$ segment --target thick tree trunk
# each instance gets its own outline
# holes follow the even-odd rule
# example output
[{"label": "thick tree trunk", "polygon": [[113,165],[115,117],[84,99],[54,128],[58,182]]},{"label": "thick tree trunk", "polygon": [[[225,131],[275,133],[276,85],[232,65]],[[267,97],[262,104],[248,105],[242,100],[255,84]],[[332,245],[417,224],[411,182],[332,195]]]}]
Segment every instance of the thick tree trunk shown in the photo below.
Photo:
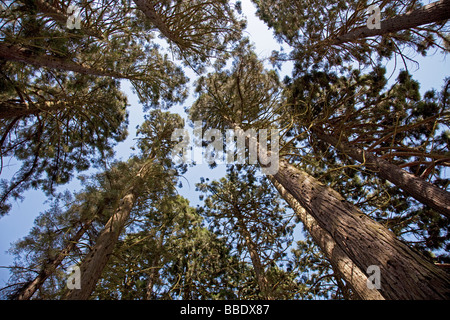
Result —
[{"label": "thick tree trunk", "polygon": [[131,78],[114,71],[97,69],[74,62],[70,60],[49,55],[36,55],[31,51],[18,45],[1,42],[0,45],[0,58],[12,61],[20,62],[33,65],[37,67],[44,67],[48,68],[74,72],[82,74],[98,76],[102,76],[123,79],[129,79]]},{"label": "thick tree trunk", "polygon": [[48,277],[52,275],[64,259],[73,249],[81,238],[90,227],[94,219],[89,219],[91,220],[86,221],[83,225],[74,236],[68,243],[64,249],[51,261],[45,265],[44,269],[42,270],[34,280],[28,283],[26,287],[22,289],[17,298],[17,300],[29,300],[33,295],[43,284]]},{"label": "thick tree trunk", "polygon": [[122,231],[131,212],[136,197],[133,191],[131,191],[121,199],[119,206],[116,211],[111,217],[105,226],[92,249],[81,264],[80,268],[81,280],[80,278],[81,288],[79,289],[73,289],[69,291],[65,298],[69,300],[87,300],[95,288],[96,285],[101,276],[102,272],[105,267]]},{"label": "thick tree trunk", "polygon": [[384,300],[383,296],[375,289],[368,289],[367,282],[368,278],[365,274],[339,246],[333,238],[327,231],[320,227],[318,223],[300,204],[274,177],[269,176],[269,178],[280,194],[286,201],[296,214],[307,230],[315,242],[326,256],[336,272],[338,272],[350,287],[355,294],[361,299],[368,300]]},{"label": "thick tree trunk", "polygon": [[[441,270],[414,251],[398,239],[391,231],[362,213],[359,209],[347,201],[337,192],[321,183],[305,172],[291,165],[285,159],[280,159],[278,172],[272,176],[298,203],[308,214],[312,216],[320,227],[330,235],[338,247],[353,263],[349,264],[347,268],[354,264],[363,272],[368,273],[369,266],[375,266],[380,269],[381,283],[380,294],[386,299],[450,299],[450,278],[447,273]],[[239,125],[231,123],[230,126],[235,129],[239,129]],[[263,159],[262,163],[267,163],[267,159]]]},{"label": "thick tree trunk", "polygon": [[253,241],[249,232],[241,216],[238,216],[239,228],[240,232],[243,237],[252,262],[253,268],[254,269],[257,281],[264,299],[273,300],[274,298],[271,293],[270,286],[266,276],[264,268],[261,262],[261,259],[256,245]]},{"label": "thick tree trunk", "polygon": [[383,159],[377,157],[369,152],[366,152],[356,147],[351,146],[347,143],[341,141],[333,136],[325,134],[320,129],[315,129],[314,132],[318,138],[330,144],[344,154],[364,164],[366,168],[375,171],[381,177],[391,182],[406,192],[414,198],[424,204],[444,215],[450,218],[450,193],[432,184],[421,178],[414,175]]},{"label": "thick tree trunk", "polygon": [[380,268],[381,284],[380,294],[387,299],[450,299],[450,280],[448,275],[421,256],[395,237],[392,232],[380,224],[371,219],[347,201],[335,191],[319,182],[313,177],[291,165],[286,161],[280,159],[279,172],[272,177],[282,185],[317,222],[319,226],[331,236],[339,247],[354,263],[361,270],[367,272],[369,266],[376,266]]},{"label": "thick tree trunk", "polygon": [[430,4],[406,14],[391,18],[387,20],[381,21],[381,29],[370,29],[366,26],[358,28],[346,34],[339,36],[330,44],[334,45],[339,45],[347,42],[351,42],[360,39],[375,36],[383,35],[421,26],[432,23],[444,21],[450,18],[450,0],[442,0]]}]

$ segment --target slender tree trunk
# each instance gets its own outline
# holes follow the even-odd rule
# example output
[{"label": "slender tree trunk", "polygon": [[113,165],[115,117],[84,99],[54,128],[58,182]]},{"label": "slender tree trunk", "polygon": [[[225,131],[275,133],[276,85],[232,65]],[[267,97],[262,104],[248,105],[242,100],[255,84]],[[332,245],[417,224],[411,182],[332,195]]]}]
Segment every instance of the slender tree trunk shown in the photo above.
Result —
[{"label": "slender tree trunk", "polygon": [[[51,18],[59,24],[65,28],[69,17],[67,13],[67,8],[66,4],[62,3],[62,8],[59,8],[51,4],[45,0],[35,0],[34,2],[40,12],[47,16]],[[103,37],[100,32],[84,26],[78,31],[84,34],[89,35],[97,38],[102,40]]]},{"label": "slender tree trunk", "polygon": [[0,42],[0,58],[12,61],[20,62],[33,65],[37,67],[44,67],[48,68],[74,72],[87,75],[102,76],[123,79],[130,79],[130,77],[114,71],[97,69],[74,62],[69,59],[66,59],[49,55],[42,54],[38,55],[27,49],[17,45]]},{"label": "slender tree trunk", "polygon": [[[83,261],[80,266],[81,288],[69,290],[64,298],[68,300],[87,300],[93,291],[111,255],[121,233],[125,226],[138,195],[137,192],[140,183],[146,176],[152,164],[152,161],[147,161],[141,168],[132,182],[130,187],[120,202],[115,212],[108,221],[97,239],[95,244]],[[153,159],[150,155],[149,159]]]},{"label": "slender tree trunk", "polygon": [[183,47],[185,46],[182,39],[176,35],[170,30],[165,22],[164,22],[156,11],[151,1],[145,0],[133,0],[139,10],[143,12],[148,20],[153,23],[153,24],[166,38],[180,46]]},{"label": "slender tree trunk", "polygon": [[38,103],[31,103],[12,101],[5,101],[0,103],[0,119],[9,119],[19,117],[25,117],[33,114],[37,114],[41,112],[51,112],[57,110],[66,108],[68,105],[68,103],[64,101],[49,101]]},{"label": "slender tree trunk", "polygon": [[366,275],[339,246],[330,234],[320,226],[314,217],[310,215],[290,193],[273,177],[269,175],[269,178],[280,194],[294,211],[309,233],[315,242],[326,256],[336,272],[338,272],[359,298],[366,300],[384,300],[383,296],[375,289],[368,289],[367,282],[368,279]]},{"label": "slender tree trunk", "polygon": [[159,277],[159,268],[158,266],[160,262],[160,260],[159,255],[152,260],[151,268],[152,268],[149,275],[149,279],[147,285],[146,293],[145,296],[145,300],[152,300],[153,288]]},{"label": "slender tree trunk", "polygon": [[256,245],[252,240],[251,235],[246,226],[241,215],[237,212],[240,232],[244,238],[245,243],[250,256],[255,273],[257,281],[264,298],[268,300],[273,300],[274,298],[271,293],[270,286],[267,279],[263,265],[262,265],[260,256],[258,252],[258,249]]},{"label": "slender tree trunk", "polygon": [[66,24],[68,19],[67,12],[64,11],[63,8],[59,8],[57,7],[45,0],[35,0],[34,3],[40,12],[45,14],[47,16],[53,18],[53,19],[61,24]]},{"label": "slender tree trunk", "polygon": [[406,14],[391,18],[387,20],[381,21],[381,29],[370,29],[366,26],[358,28],[346,34],[339,36],[330,44],[334,45],[338,45],[364,38],[375,36],[383,35],[421,26],[432,23],[444,21],[450,18],[450,0],[442,0],[426,5],[421,8]]},{"label": "slender tree trunk", "polygon": [[69,291],[65,298],[68,300],[87,300],[93,291],[105,267],[123,229],[130,214],[135,201],[136,196],[133,190],[130,190],[121,200],[118,208],[108,221],[103,230],[97,239],[95,244],[82,263],[80,267],[81,280],[80,278],[81,288],[79,289],[73,289]]},{"label": "slender tree trunk", "polygon": [[351,146],[347,143],[341,141],[333,136],[325,134],[319,129],[313,129],[318,138],[330,144],[341,152],[362,163],[369,169],[375,171],[381,178],[388,180],[406,192],[414,198],[424,204],[444,215],[450,218],[450,193],[421,178],[414,175],[385,160],[375,156],[369,152],[366,152],[356,147]]},{"label": "slender tree trunk", "polygon": [[46,279],[52,275],[64,259],[73,249],[81,238],[90,227],[94,219],[89,219],[91,220],[86,221],[83,225],[69,242],[63,250],[59,252],[57,256],[48,263],[46,264],[44,268],[38,275],[34,280],[28,283],[26,287],[22,289],[17,298],[17,300],[29,300],[38,289],[42,286]]},{"label": "slender tree trunk", "polygon": [[[356,299],[360,299],[356,293],[352,292],[350,292],[349,287],[346,283],[343,282],[340,274],[338,273],[336,274],[334,274],[335,279],[338,287],[341,292],[344,299],[347,300],[355,300],[355,298],[356,296]],[[335,268],[332,265],[333,269]]]},{"label": "slender tree trunk", "polygon": [[319,182],[313,177],[291,165],[286,160],[280,159],[279,172],[272,176],[278,183],[282,185],[317,222],[334,240],[338,246],[360,270],[367,272],[369,266],[378,266],[380,269],[381,287],[379,291],[384,298],[389,299],[450,299],[450,280],[448,275],[421,256],[395,237],[391,231],[362,213],[361,211],[347,201],[335,191]]}]

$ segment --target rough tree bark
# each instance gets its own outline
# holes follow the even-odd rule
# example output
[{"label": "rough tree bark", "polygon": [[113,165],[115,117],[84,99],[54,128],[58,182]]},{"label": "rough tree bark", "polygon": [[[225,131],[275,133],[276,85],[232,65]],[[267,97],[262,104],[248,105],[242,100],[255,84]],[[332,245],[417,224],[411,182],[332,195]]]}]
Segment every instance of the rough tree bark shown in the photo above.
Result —
[{"label": "rough tree bark", "polygon": [[325,134],[321,129],[313,129],[314,132],[320,140],[326,142],[334,147],[344,154],[364,164],[366,168],[375,172],[384,179],[388,180],[406,192],[414,198],[424,204],[444,215],[450,218],[450,193],[444,190],[439,188],[431,183],[404,170],[393,164],[370,153],[349,145],[349,144],[333,136]]},{"label": "rough tree bark", "polygon": [[269,175],[269,178],[280,194],[286,201],[296,214],[307,230],[315,242],[326,256],[336,272],[338,272],[350,287],[355,294],[361,299],[366,300],[384,300],[383,296],[375,289],[369,289],[367,285],[368,277],[339,246],[333,238],[328,232],[321,228],[317,222],[300,204],[275,178]]},{"label": "rough tree bark", "polygon": [[369,266],[374,265],[380,267],[381,279],[381,287],[379,291],[385,299],[450,299],[450,280],[448,275],[421,256],[395,237],[391,231],[367,216],[332,189],[322,184],[313,177],[291,165],[286,160],[280,159],[279,172],[272,176],[301,205],[334,240],[339,247],[354,263],[361,270],[367,270]]},{"label": "rough tree bark", "polygon": [[[288,163],[285,159],[280,158],[278,172],[270,176],[276,181],[317,221],[318,225],[332,237],[337,245],[361,271],[367,271],[369,266],[379,266],[381,274],[381,285],[380,294],[386,299],[450,299],[450,278],[448,274],[414,251],[401,241],[387,228],[365,215],[355,206],[347,201],[337,192],[321,183],[312,176]],[[259,153],[259,163],[268,164],[268,154]],[[230,126],[236,130],[240,129],[238,124],[230,122]],[[256,140],[257,147],[261,148]],[[249,139],[245,143],[250,144]]]}]

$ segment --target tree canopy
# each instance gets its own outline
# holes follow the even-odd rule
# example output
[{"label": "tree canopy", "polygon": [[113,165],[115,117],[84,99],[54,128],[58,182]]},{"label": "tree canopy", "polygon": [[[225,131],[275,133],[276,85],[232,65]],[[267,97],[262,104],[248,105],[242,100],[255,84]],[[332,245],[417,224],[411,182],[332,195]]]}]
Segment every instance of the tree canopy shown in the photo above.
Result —
[{"label": "tree canopy", "polygon": [[[440,79],[442,86],[422,91],[421,80],[407,66],[418,54],[433,60],[432,54],[446,55],[449,50],[448,22],[450,1],[440,0],[429,4],[418,1],[284,1],[252,1],[258,17],[289,52],[273,50],[271,57],[261,57],[246,33],[246,14],[240,1],[177,0],[69,1],[16,0],[0,2],[0,175],[0,217],[15,211],[16,200],[26,200],[27,190],[38,189],[47,200],[47,209],[35,213],[34,225],[27,235],[11,244],[10,279],[0,291],[2,299],[196,300],[359,299],[449,299],[450,201],[448,168],[450,164],[450,78]],[[182,195],[186,176],[198,163],[175,161],[181,152],[201,147],[205,154],[221,143],[232,151],[216,150],[211,154],[226,160],[209,162],[209,170],[187,182],[189,193]],[[129,118],[139,107],[144,115],[135,131],[129,129]],[[116,148],[125,141],[133,143],[124,159],[119,159]],[[81,187],[75,191],[62,190],[76,176]],[[381,271],[382,287],[372,282],[374,268]],[[293,62],[292,74],[284,74],[279,71],[289,61]],[[131,93],[137,97],[137,105],[129,103]],[[386,63],[396,63],[390,76]],[[195,139],[186,139],[193,126]],[[15,172],[10,167],[11,161],[19,166]],[[217,176],[218,165],[223,169],[223,176]],[[176,112],[181,105],[186,113]]]}]

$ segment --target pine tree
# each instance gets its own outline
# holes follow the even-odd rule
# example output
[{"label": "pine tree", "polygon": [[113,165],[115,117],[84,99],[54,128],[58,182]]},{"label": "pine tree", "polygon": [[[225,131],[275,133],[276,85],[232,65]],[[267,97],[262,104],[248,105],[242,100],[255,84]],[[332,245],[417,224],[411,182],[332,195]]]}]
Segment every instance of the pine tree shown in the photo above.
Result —
[{"label": "pine tree", "polygon": [[[243,277],[236,266],[239,262],[226,245],[226,242],[215,234],[209,231],[202,216],[194,208],[190,207],[183,210],[181,214],[175,218],[173,224],[174,230],[170,235],[164,247],[163,267],[160,272],[160,281],[155,289],[155,296],[164,299],[236,299],[233,284],[234,279],[239,279]],[[180,204],[184,206],[189,203],[184,200]]]},{"label": "pine tree", "polygon": [[[379,265],[386,285],[379,290],[383,297],[390,299],[407,298],[423,299],[432,297],[443,299],[448,296],[448,279],[444,273],[396,238],[394,234],[382,225],[371,219],[336,192],[297,167],[281,158],[279,162],[279,171],[272,177],[279,183],[294,197],[307,212],[316,219],[319,225],[331,235],[339,246],[364,273],[372,265]],[[262,128],[269,123],[275,123],[277,118],[262,118],[260,114],[275,115],[275,110],[282,108],[282,102],[276,98],[277,87],[271,87],[270,79],[277,79],[269,72],[265,72],[261,63],[257,61],[255,55],[244,48],[241,52],[237,52],[231,72],[220,70],[200,80],[199,98],[192,107],[191,119],[206,121],[208,128],[221,124],[220,128],[235,128],[241,126],[244,130],[251,127]],[[245,75],[246,82],[240,81],[241,72],[245,67],[248,71]],[[409,276],[410,274],[423,275],[419,278]],[[249,95],[239,95],[241,91]],[[261,90],[266,85],[269,89]],[[402,278],[401,284],[397,281]]]},{"label": "pine tree", "polygon": [[238,277],[237,272],[233,270],[233,257],[229,255],[229,250],[222,241],[204,227],[202,218],[189,204],[187,200],[162,189],[157,195],[144,198],[133,210],[129,231],[119,241],[110,260],[107,265],[92,297],[100,299],[126,299],[130,300],[139,299],[219,299],[236,297],[232,294],[231,284],[229,278]]},{"label": "pine tree", "polygon": [[[106,3],[97,3],[79,8],[86,24],[102,30],[105,34],[101,39],[87,35],[74,37],[70,29],[61,26],[57,23],[47,23],[48,18],[41,12],[43,8],[32,1],[14,1],[6,11],[6,22],[1,29],[2,41],[0,45],[0,56],[7,61],[15,61],[29,64],[34,66],[33,70],[45,68],[72,72],[100,77],[109,77],[117,79],[126,79],[130,81],[144,104],[150,106],[162,105],[161,102],[171,103],[181,101],[185,95],[183,85],[186,81],[180,69],[175,66],[169,59],[158,50],[158,46],[152,41],[153,37],[152,31],[136,23],[136,18],[131,15],[131,8],[124,2],[116,3],[117,7],[113,7]],[[54,5],[64,11],[65,4],[55,1]]]},{"label": "pine tree", "polygon": [[[91,6],[86,4],[82,9],[83,23],[80,31],[67,29],[61,22],[62,18],[52,14],[53,11],[66,12],[67,5],[57,0],[46,4],[41,1],[14,1],[2,12],[0,73],[2,74],[0,95],[2,136],[0,142],[2,159],[14,158],[22,164],[21,170],[9,181],[2,179],[1,200],[1,214],[5,214],[10,208],[9,199],[20,199],[22,192],[31,187],[40,187],[49,194],[53,193],[56,185],[68,182],[75,171],[87,170],[92,164],[101,163],[111,156],[114,143],[122,141],[126,138],[127,101],[120,89],[119,79],[129,80],[145,107],[168,107],[183,100],[186,95],[184,84],[187,80],[180,68],[170,61],[168,55],[161,52],[153,41],[152,30],[143,29],[131,14],[131,8],[122,2],[115,8],[106,3],[96,2]],[[83,33],[83,30],[100,30],[105,33],[100,37]]]},{"label": "pine tree", "polygon": [[351,31],[349,31],[345,34],[337,36],[335,41],[332,42],[332,45],[338,45],[347,42],[354,41],[358,39],[375,36],[384,35],[397,32],[402,30],[415,28],[432,23],[444,22],[450,18],[450,2],[446,0],[440,0],[416,9],[409,11],[402,15],[392,17],[392,18],[380,21],[380,28],[368,28],[367,26],[363,27],[355,28]]},{"label": "pine tree", "polygon": [[[383,58],[390,58],[395,54],[401,56],[404,60],[413,58],[405,53],[404,47],[411,47],[424,55],[430,48],[437,48],[446,51],[448,46],[448,40],[445,36],[449,1],[437,1],[426,6],[417,1],[327,1],[321,0],[305,2],[279,1],[254,1],[257,8],[257,14],[274,32],[276,38],[290,45],[294,50],[289,58],[294,59],[300,70],[306,70],[312,65],[317,63],[324,67],[331,65],[339,67],[347,63],[358,62],[366,65]],[[381,28],[368,29],[368,21],[373,19],[373,12],[368,11],[371,5],[377,6],[380,10]],[[277,54],[278,58],[286,59],[282,54]]]},{"label": "pine tree", "polygon": [[[10,181],[2,178],[1,195],[1,214],[5,214],[10,208],[9,199],[20,199],[23,191],[31,187],[36,188],[40,187],[48,194],[52,194],[58,184],[68,183],[75,171],[86,171],[92,164],[97,165],[113,155],[112,150],[116,143],[124,140],[127,134],[126,125],[127,125],[126,98],[117,88],[117,82],[109,79],[98,79],[90,77],[70,76],[45,71],[35,82],[36,86],[23,87],[17,80],[20,77],[12,75],[17,69],[11,68],[7,71],[11,75],[2,79],[5,89],[0,95],[6,99],[7,108],[3,108],[1,112],[9,112],[10,105],[14,105],[14,118],[0,120],[2,131],[0,143],[2,160],[14,158],[22,165]],[[20,100],[7,99],[11,92],[20,94]],[[47,82],[47,87],[39,87],[39,83]],[[65,107],[60,109],[61,104]]]},{"label": "pine tree", "polygon": [[245,20],[236,18],[236,13],[240,14],[240,2],[238,1],[233,5],[231,1],[220,0],[216,1],[195,0],[191,1],[164,1],[142,0],[133,0],[136,6],[144,15],[145,22],[150,24],[158,29],[162,36],[170,42],[172,51],[181,59],[190,66],[197,70],[201,69],[202,64],[211,58],[214,58],[226,51],[241,37],[241,32],[245,26]]},{"label": "pine tree", "polygon": [[289,225],[289,220],[284,220],[285,211],[281,206],[281,202],[279,198],[272,196],[271,188],[268,182],[262,179],[258,179],[256,170],[251,168],[243,170],[233,166],[228,168],[226,177],[218,181],[198,183],[196,187],[206,195],[204,214],[210,222],[212,230],[226,238],[230,246],[236,247],[239,256],[249,256],[255,275],[261,298],[268,299],[286,298],[285,293],[278,290],[278,286],[282,287],[283,280],[277,277],[276,272],[271,274],[271,271],[275,271],[285,256],[285,251],[292,240],[291,238],[293,225]]},{"label": "pine tree", "polygon": [[88,299],[95,287],[124,228],[130,216],[132,209],[139,197],[148,192],[153,192],[163,188],[173,188],[173,172],[169,171],[173,166],[168,156],[174,143],[169,140],[174,129],[183,125],[182,120],[179,116],[168,112],[155,111],[150,114],[149,118],[142,126],[139,132],[142,136],[139,145],[141,152],[140,158],[130,159],[130,165],[136,173],[121,192],[121,198],[115,211],[106,224],[98,237],[94,246],[83,260],[80,267],[81,277],[81,289],[70,290],[66,295],[66,299]]},{"label": "pine tree", "polygon": [[[336,273],[346,281],[353,290],[355,295],[362,299],[379,300],[385,300],[378,291],[369,289],[367,286],[368,277],[339,246],[330,234],[322,228],[315,218],[307,212],[297,200],[277,181],[273,178],[270,179],[278,191],[284,198],[289,205],[294,211],[299,219],[303,223],[304,227],[313,240],[329,260]],[[296,252],[302,252],[300,250]]]},{"label": "pine tree", "polygon": [[[41,188],[52,200],[50,208],[38,216],[29,235],[15,243],[9,252],[15,256],[7,286],[0,290],[1,297],[11,299],[318,299],[449,299],[450,281],[440,262],[447,262],[450,239],[448,178],[444,173],[449,164],[448,104],[450,83],[447,78],[442,91],[430,90],[420,95],[420,84],[406,71],[400,71],[394,84],[388,86],[383,62],[399,55],[405,65],[414,52],[426,55],[431,49],[448,51],[449,0],[441,0],[425,5],[418,1],[255,1],[258,16],[274,31],[276,39],[294,49],[289,55],[274,51],[270,60],[275,66],[285,60],[295,61],[292,76],[281,81],[276,71],[266,69],[242,34],[244,26],[240,1],[170,0],[77,1],[79,12],[71,11],[74,1],[13,0],[2,3],[0,13],[0,174],[8,161],[17,161],[21,167],[10,180],[1,179],[0,216],[9,211],[11,202],[29,188]],[[229,167],[225,178],[210,182],[202,178],[197,187],[205,206],[192,208],[187,200],[177,194],[176,186],[187,165],[172,163],[176,142],[171,133],[185,124],[179,115],[152,109],[167,109],[187,98],[187,81],[182,64],[200,75],[195,85],[196,100],[188,110],[190,121],[202,121],[206,129],[230,130],[246,134],[244,145],[238,136],[237,151],[252,166],[242,165],[241,160]],[[124,162],[113,161],[113,147],[127,137],[127,99],[119,86],[129,82],[147,113],[136,140],[139,152]],[[89,177],[80,176],[84,189],[72,197],[68,192],[54,196],[58,186],[93,165],[101,172]],[[76,265],[81,272],[81,290],[69,286],[67,272]],[[302,223],[307,238],[292,244],[294,220]],[[371,20],[370,4],[380,7],[380,28],[370,28]],[[370,288],[371,267],[380,269],[381,288]],[[294,214],[285,214],[288,205]],[[203,145],[213,142],[204,137]]]},{"label": "pine tree", "polygon": [[[385,179],[393,183],[416,199],[448,217],[449,213],[450,194],[436,185],[425,180],[432,175],[441,178],[439,167],[445,164],[446,156],[445,152],[446,142],[439,137],[441,125],[445,125],[445,100],[446,92],[442,94],[442,102],[432,90],[426,93],[427,99],[421,99],[419,92],[419,84],[405,72],[401,72],[396,83],[386,91],[381,90],[386,82],[383,68],[362,76],[356,71],[350,72],[348,76],[339,76],[335,73],[315,72],[299,77],[292,81],[288,93],[295,121],[303,125],[302,130],[311,131],[314,137],[326,142],[344,154],[356,160]],[[402,169],[411,166],[407,161],[410,156],[416,159],[413,163],[429,164],[421,175],[416,172],[408,172]],[[422,158],[429,158],[432,162],[427,162]],[[388,119],[394,115],[396,119]],[[414,137],[414,142],[408,137]]]},{"label": "pine tree", "polygon": [[[418,238],[421,249],[433,250],[444,247],[449,237],[445,234],[446,216],[439,217],[437,211],[445,215],[446,200],[438,202],[448,196],[447,180],[443,174],[448,146],[445,138],[447,125],[445,107],[448,97],[446,85],[442,94],[431,91],[426,92],[423,99],[419,93],[419,84],[406,72],[401,72],[396,83],[385,89],[384,70],[380,68],[368,74],[360,74],[357,70],[344,75],[316,71],[286,82],[289,88],[286,92],[292,117],[293,131],[299,136],[295,143],[307,149],[296,153],[297,157],[315,164],[307,169],[322,180],[341,187],[341,193],[350,195],[346,198],[351,201],[361,199],[365,212],[374,212],[373,216],[387,225],[407,242],[412,237]],[[409,198],[409,194],[426,205],[423,206]],[[425,230],[417,227],[417,223],[428,226]],[[330,173],[319,172],[318,167]],[[403,179],[408,179],[409,183],[404,183]]]},{"label": "pine tree", "polygon": [[[92,233],[96,232],[97,223],[102,225],[102,221],[114,205],[114,192],[104,184],[95,181],[95,183],[86,185],[84,192],[80,192],[73,197],[67,192],[56,197],[49,210],[38,216],[35,221],[35,225],[28,236],[12,245],[10,252],[15,255],[15,263],[10,268],[12,274],[7,287],[3,289],[3,296],[13,299],[26,300],[34,298],[41,299],[53,298],[58,295],[58,286],[63,283],[61,275],[70,264],[70,260],[75,259],[79,253],[83,251],[82,243],[88,239]],[[97,176],[92,180],[99,180]],[[99,186],[104,187],[99,190]]]}]

